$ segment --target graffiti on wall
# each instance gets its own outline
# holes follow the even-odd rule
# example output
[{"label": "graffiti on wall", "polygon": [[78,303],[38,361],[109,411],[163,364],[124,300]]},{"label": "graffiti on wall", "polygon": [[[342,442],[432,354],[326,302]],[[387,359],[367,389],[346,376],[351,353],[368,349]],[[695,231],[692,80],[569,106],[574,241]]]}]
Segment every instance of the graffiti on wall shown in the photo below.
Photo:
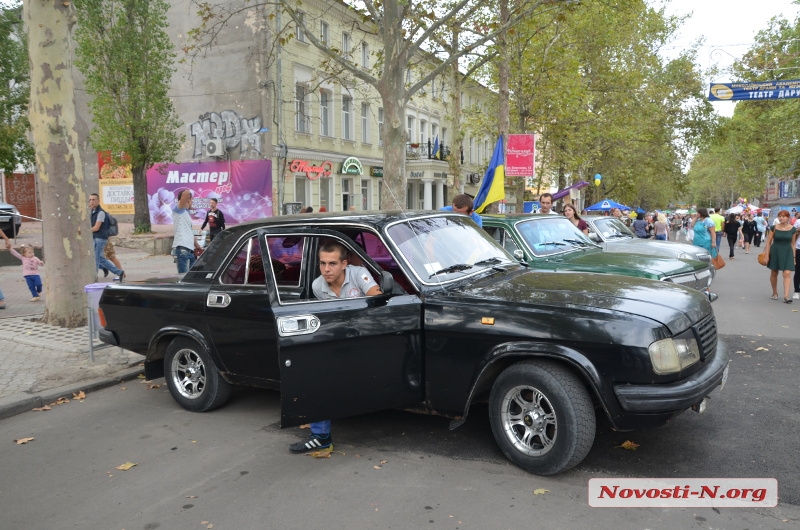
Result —
[{"label": "graffiti on wall", "polygon": [[208,112],[200,116],[198,121],[189,125],[190,131],[195,140],[194,153],[195,158],[202,156],[203,148],[208,141],[214,139],[220,139],[225,141],[225,145],[228,150],[241,146],[241,152],[244,153],[251,149],[258,154],[262,154],[261,117],[257,116],[249,119],[240,117],[235,111],[225,110],[220,113]]}]

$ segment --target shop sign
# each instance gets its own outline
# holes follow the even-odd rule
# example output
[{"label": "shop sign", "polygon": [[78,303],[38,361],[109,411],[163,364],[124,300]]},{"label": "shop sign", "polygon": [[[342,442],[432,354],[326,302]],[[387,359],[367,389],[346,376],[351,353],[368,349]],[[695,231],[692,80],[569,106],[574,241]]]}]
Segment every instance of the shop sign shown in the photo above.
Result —
[{"label": "shop sign", "polygon": [[448,174],[445,172],[435,172],[434,171],[433,176],[435,179],[446,179],[448,178]]},{"label": "shop sign", "polygon": [[341,173],[344,174],[359,175],[363,175],[363,167],[361,162],[357,158],[353,157],[348,157],[350,158],[345,159],[342,165]]},{"label": "shop sign", "polygon": [[407,178],[412,179],[422,179],[424,176],[424,171],[411,171],[409,177]]},{"label": "shop sign", "polygon": [[383,167],[379,167],[373,166],[370,169],[370,176],[377,177],[383,177]]},{"label": "shop sign", "polygon": [[330,176],[333,168],[332,162],[326,161],[318,166],[315,166],[304,160],[294,159],[290,165],[290,171],[294,173],[306,173],[307,178],[310,180],[316,180],[322,177]]}]

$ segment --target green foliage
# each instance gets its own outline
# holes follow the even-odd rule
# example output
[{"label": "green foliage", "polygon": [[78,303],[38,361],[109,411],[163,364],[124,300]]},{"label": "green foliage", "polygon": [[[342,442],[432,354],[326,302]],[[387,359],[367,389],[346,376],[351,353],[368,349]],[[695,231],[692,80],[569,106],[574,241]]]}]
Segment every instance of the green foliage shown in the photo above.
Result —
[{"label": "green foliage", "polygon": [[22,8],[20,3],[0,6],[0,169],[10,175],[19,165],[33,167],[35,155],[33,148],[27,138],[29,127],[27,112],[30,89],[27,43],[27,38],[21,18]]},{"label": "green foliage", "polygon": [[86,90],[92,97],[90,104],[95,125],[90,134],[92,145],[99,151],[110,151],[115,163],[129,162],[134,170],[135,224],[149,225],[149,214],[146,210],[146,169],[154,163],[171,161],[176,157],[184,137],[178,131],[182,125],[167,94],[174,69],[175,52],[166,30],[168,26],[166,15],[170,5],[162,0],[77,0],[78,25],[75,36],[78,43],[76,64],[86,78]]},{"label": "green foliage", "polygon": [[[564,186],[568,181],[591,180],[594,174],[602,173],[604,188],[595,191],[625,203],[655,206],[668,204],[684,185],[683,167],[712,122],[710,106],[704,96],[704,87],[691,50],[672,60],[665,60],[658,51],[672,38],[681,20],[651,8],[643,0],[621,0],[612,4],[599,0],[587,0],[577,4],[566,5],[554,20],[549,13],[527,18],[509,38],[511,69],[512,125],[513,132],[539,132],[537,173],[543,184]],[[497,68],[493,66],[488,73],[494,77]]]},{"label": "green foliage", "polygon": [[[694,160],[689,175],[691,179],[690,197],[694,202],[727,205],[732,197],[754,198],[762,195],[769,177],[782,178],[796,178],[800,173],[800,154],[797,149],[800,138],[800,99],[741,101],[736,104],[733,118],[723,120],[713,136]],[[767,28],[758,33],[754,45],[733,67],[734,78],[738,81],[766,81],[798,78],[800,73],[800,17],[792,23],[781,17],[771,19]]]}]

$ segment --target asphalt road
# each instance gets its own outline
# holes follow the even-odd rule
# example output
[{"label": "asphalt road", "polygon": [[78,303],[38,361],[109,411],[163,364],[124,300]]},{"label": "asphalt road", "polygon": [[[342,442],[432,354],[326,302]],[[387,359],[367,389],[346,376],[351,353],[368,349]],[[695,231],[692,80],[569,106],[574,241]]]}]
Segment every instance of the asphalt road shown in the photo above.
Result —
[{"label": "asphalt road", "polygon": [[[685,413],[659,429],[615,434],[601,420],[591,453],[576,469],[555,477],[534,477],[509,464],[494,443],[484,406],[475,407],[464,427],[449,432],[447,419],[389,411],[334,422],[335,454],[326,460],[288,454],[287,446],[307,431],[279,428],[279,393],[239,388],[230,403],[214,413],[194,414],[177,407],[163,384],[157,389],[136,381],[90,394],[82,402],[73,400],[46,412],[31,412],[1,421],[0,482],[0,528],[160,529],[229,528],[233,529],[396,528],[517,528],[534,526],[552,528],[800,528],[800,465],[796,454],[800,407],[796,381],[800,367],[800,339],[797,325],[800,303],[789,305],[771,301],[765,269],[739,258],[720,272],[715,287],[721,298],[714,304],[721,333],[732,353],[732,371],[725,389],[715,391],[705,414]],[[772,509],[598,509],[587,506],[587,480],[594,477],[776,477],[779,483],[780,505]],[[628,439],[640,445],[635,452],[618,447]],[[127,471],[115,469],[128,461],[138,464]],[[28,437],[35,438],[22,446],[12,441]]]}]

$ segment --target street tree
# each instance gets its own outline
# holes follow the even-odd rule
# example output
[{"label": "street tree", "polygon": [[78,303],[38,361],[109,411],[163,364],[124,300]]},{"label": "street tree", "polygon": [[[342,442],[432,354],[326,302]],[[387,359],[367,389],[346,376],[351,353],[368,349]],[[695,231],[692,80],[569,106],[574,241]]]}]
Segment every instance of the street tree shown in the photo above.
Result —
[{"label": "street tree", "polygon": [[69,2],[48,2],[44,0],[25,0],[24,15],[29,40],[30,88],[30,103],[29,118],[35,152],[43,221],[43,242],[46,252],[48,274],[45,289],[45,303],[44,322],[65,327],[75,327],[87,324],[84,286],[95,280],[96,270],[88,209],[88,200],[79,147],[81,143],[77,132],[70,30],[74,23],[74,11]]},{"label": "street tree", "polygon": [[177,156],[184,137],[178,132],[182,124],[168,95],[171,78],[175,70],[173,62],[176,55],[166,30],[168,3],[162,0],[76,0],[78,19],[76,38],[78,44],[76,64],[85,77],[86,88],[91,97],[89,104],[92,112],[94,125],[90,134],[92,145],[99,151],[109,153],[115,165],[131,164],[134,188],[134,224],[136,233],[150,232],[151,228],[147,198],[146,171],[154,164],[170,162]]},{"label": "street tree", "polygon": [[[405,164],[405,109],[411,97],[449,69],[463,57],[482,50],[494,43],[498,36],[518,21],[535,13],[554,10],[552,5],[562,3],[554,0],[528,0],[519,2],[509,9],[507,24],[500,23],[494,15],[498,7],[493,0],[454,0],[449,2],[393,0],[363,0],[346,3],[357,15],[357,21],[349,27],[357,47],[357,36],[377,33],[383,45],[376,53],[377,62],[371,69],[362,68],[347,51],[323,41],[311,26],[301,3],[291,0],[256,0],[222,5],[213,5],[204,1],[197,1],[201,25],[193,33],[199,49],[211,44],[232,17],[249,10],[276,8],[288,15],[294,23],[273,37],[278,41],[291,37],[299,29],[311,44],[324,54],[326,70],[349,85],[355,82],[374,88],[380,96],[384,113],[383,139],[384,170],[381,202],[388,207],[404,207],[406,203]],[[438,53],[435,37],[447,27],[458,29],[459,46],[453,46],[450,53]],[[427,54],[432,54],[439,60],[432,69],[417,68],[419,64],[428,62]],[[416,72],[418,77],[409,77],[408,71]]]},{"label": "street tree", "polygon": [[24,30],[22,19],[22,3],[16,0],[11,3],[0,6],[0,76],[0,171],[10,174],[19,166],[32,168],[34,160],[33,147],[28,139],[29,127],[27,112],[30,91],[27,43],[27,36]]}]

